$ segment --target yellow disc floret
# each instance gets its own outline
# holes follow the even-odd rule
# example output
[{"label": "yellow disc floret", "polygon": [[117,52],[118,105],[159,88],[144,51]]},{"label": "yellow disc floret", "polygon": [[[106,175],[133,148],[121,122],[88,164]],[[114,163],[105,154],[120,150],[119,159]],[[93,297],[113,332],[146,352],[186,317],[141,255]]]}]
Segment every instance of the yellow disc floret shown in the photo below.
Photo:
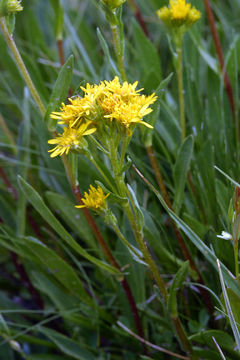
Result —
[{"label": "yellow disc floret", "polygon": [[104,193],[101,187],[99,185],[96,189],[94,186],[90,185],[89,193],[85,192],[84,195],[84,196],[81,200],[83,204],[75,207],[78,208],[82,208],[86,207],[92,210],[99,211],[105,210],[107,205],[106,202],[106,198],[111,194],[104,195]]}]

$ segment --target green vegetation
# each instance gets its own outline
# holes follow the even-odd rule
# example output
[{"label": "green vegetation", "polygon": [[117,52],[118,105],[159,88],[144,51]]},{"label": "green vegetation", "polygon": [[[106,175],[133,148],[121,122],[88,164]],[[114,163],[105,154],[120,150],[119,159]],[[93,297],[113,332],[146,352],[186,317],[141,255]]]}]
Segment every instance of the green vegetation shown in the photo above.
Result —
[{"label": "green vegetation", "polygon": [[84,0],[60,1],[34,0],[30,1],[0,0],[0,248],[0,360],[98,360],[171,359],[240,360],[240,314],[239,242],[240,232],[240,144],[239,113],[240,5],[238,0],[227,2],[219,0],[192,0],[191,4],[182,0],[138,0]]}]

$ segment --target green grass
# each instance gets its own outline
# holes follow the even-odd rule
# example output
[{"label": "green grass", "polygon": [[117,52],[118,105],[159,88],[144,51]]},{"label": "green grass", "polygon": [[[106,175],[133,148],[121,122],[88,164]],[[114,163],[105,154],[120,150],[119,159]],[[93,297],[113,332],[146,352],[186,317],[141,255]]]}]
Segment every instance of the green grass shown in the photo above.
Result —
[{"label": "green grass", "polygon": [[[238,134],[239,104],[239,59],[240,51],[239,22],[240,6],[237,0],[227,2],[216,0],[211,3],[235,102],[235,114],[232,113],[203,1],[192,0],[192,4],[201,11],[202,17],[183,37],[183,74],[187,137],[181,144],[175,50],[170,34],[156,16],[155,11],[169,2],[162,0],[135,0],[149,33],[148,39],[139,24],[129,1],[124,4],[122,10],[126,74],[129,82],[138,81],[145,94],[157,93],[158,99],[146,121],[154,125],[154,131],[143,127],[136,129],[128,147],[125,161],[126,181],[129,187],[134,205],[147,245],[167,288],[168,300],[164,301],[143,256],[139,259],[124,245],[111,226],[92,212],[95,224],[119,265],[119,270],[110,262],[85,213],[74,207],[77,203],[72,191],[64,165],[60,158],[50,159],[48,140],[54,136],[50,132],[61,128],[48,116],[65,102],[70,88],[73,95],[80,93],[79,86],[111,79],[120,72],[113,45],[111,30],[99,1],[91,0],[62,1],[62,8],[57,1],[23,1],[24,10],[16,15],[14,38],[25,65],[46,109],[45,116],[40,112],[18,69],[0,30],[0,220],[0,360],[61,360],[74,359],[93,360],[173,359],[177,358],[151,346],[142,346],[138,339],[119,326],[119,321],[135,334],[139,334],[124,288],[123,277],[127,280],[138,310],[145,340],[167,350],[192,359],[239,359],[240,294],[239,277],[237,273],[240,211],[239,202],[240,144]],[[108,178],[115,194],[109,196],[110,207],[117,219],[119,229],[132,246],[139,248],[124,209],[124,199],[117,193],[114,174],[108,158],[92,142],[89,146],[106,178],[102,176],[90,161],[83,155],[69,156],[70,167],[78,180],[81,192],[87,191],[90,184],[102,184],[103,189],[109,190]],[[160,190],[146,150],[152,144],[163,180],[173,207],[166,204],[166,199]],[[171,319],[178,317],[195,354],[188,355],[177,339]],[[57,25],[62,26],[65,66],[60,64],[56,38]],[[178,241],[179,233],[195,265],[190,267]],[[234,241],[216,237],[224,230],[233,235]],[[18,341],[20,348],[16,348],[11,340]],[[142,175],[137,174],[133,164]]]}]

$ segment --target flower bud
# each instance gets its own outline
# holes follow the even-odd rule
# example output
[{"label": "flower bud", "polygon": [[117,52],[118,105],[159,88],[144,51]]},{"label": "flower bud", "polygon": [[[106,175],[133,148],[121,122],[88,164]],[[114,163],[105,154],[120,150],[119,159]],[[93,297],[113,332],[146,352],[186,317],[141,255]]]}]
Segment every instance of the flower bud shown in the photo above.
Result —
[{"label": "flower bud", "polygon": [[23,9],[23,7],[21,5],[21,0],[0,0],[0,17],[3,17],[8,16],[16,12],[22,11]]},{"label": "flower bud", "polygon": [[126,0],[101,0],[103,4],[107,6],[109,9],[113,10],[121,6]]}]

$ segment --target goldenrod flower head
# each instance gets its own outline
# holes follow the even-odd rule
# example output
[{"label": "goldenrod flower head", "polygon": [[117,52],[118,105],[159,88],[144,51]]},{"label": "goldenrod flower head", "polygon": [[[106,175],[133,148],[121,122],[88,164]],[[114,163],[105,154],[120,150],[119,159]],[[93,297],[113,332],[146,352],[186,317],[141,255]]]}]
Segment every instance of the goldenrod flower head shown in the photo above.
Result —
[{"label": "goldenrod flower head", "polygon": [[90,185],[89,194],[86,191],[84,194],[84,198],[81,199],[83,204],[83,205],[76,206],[76,208],[82,208],[86,207],[92,210],[97,211],[101,211],[105,209],[106,209],[107,205],[106,203],[106,199],[110,194],[104,195],[104,193],[101,187],[99,185],[96,189],[94,186]]},{"label": "goldenrod flower head", "polygon": [[102,112],[102,116],[106,119],[108,119],[111,123],[115,122],[117,126],[119,126],[130,136],[132,133],[130,128],[139,123],[151,128],[153,127],[141,119],[152,111],[152,109],[148,107],[155,102],[157,98],[154,93],[150,96],[145,96],[138,93],[143,89],[136,90],[138,82],[131,84],[127,82],[120,84],[119,78],[115,77],[113,81],[104,81],[105,89],[102,93],[102,95],[98,100],[98,105]]},{"label": "goldenrod flower head", "polygon": [[146,96],[139,94],[143,89],[136,90],[138,82],[131,84],[125,81],[122,85],[117,76],[111,81],[104,81],[97,85],[86,84],[86,86],[81,88],[84,94],[83,97],[78,97],[73,99],[69,99],[70,104],[62,104],[61,111],[52,113],[51,118],[58,120],[59,124],[64,124],[71,128],[79,129],[77,128],[86,121],[92,121],[99,130],[101,126],[108,126],[111,124],[115,124],[120,129],[130,136],[135,125],[139,123],[151,128],[153,127],[142,120],[143,117],[149,114],[152,110],[149,105],[153,104],[157,98],[154,93],[150,96]]},{"label": "goldenrod flower head", "polygon": [[85,146],[85,143],[82,137],[94,133],[97,129],[93,127],[88,129],[89,125],[91,125],[91,122],[86,122],[88,123],[81,124],[81,126],[77,129],[69,127],[65,128],[62,134],[57,134],[60,135],[56,138],[52,139],[47,142],[50,144],[56,144],[56,146],[48,152],[52,152],[51,157],[55,157],[59,155],[61,156],[65,153],[68,154],[71,149],[75,149],[76,150]]},{"label": "goldenrod flower head", "polygon": [[7,16],[11,14],[12,13],[18,12],[23,10],[23,8],[21,5],[21,0],[0,0],[0,17]]},{"label": "goldenrod flower head", "polygon": [[103,4],[107,6],[111,9],[112,9],[112,10],[117,8],[121,6],[126,0],[101,0]]},{"label": "goldenrod flower head", "polygon": [[67,99],[69,100],[69,104],[65,105],[66,104],[62,103],[61,111],[57,112],[52,112],[50,116],[53,119],[57,119],[59,124],[64,124],[70,126],[68,127],[73,127],[79,125],[81,121],[87,118],[94,109],[93,105],[93,101],[92,97],[88,97],[80,98],[82,97],[77,97],[73,99],[71,98]]},{"label": "goldenrod flower head", "polygon": [[167,25],[171,27],[180,27],[184,25],[187,28],[193,24],[200,19],[201,15],[201,14],[195,7],[191,7],[191,4],[186,2],[186,0],[170,0],[169,5],[169,7],[164,7],[158,10],[157,13],[158,17]]}]

